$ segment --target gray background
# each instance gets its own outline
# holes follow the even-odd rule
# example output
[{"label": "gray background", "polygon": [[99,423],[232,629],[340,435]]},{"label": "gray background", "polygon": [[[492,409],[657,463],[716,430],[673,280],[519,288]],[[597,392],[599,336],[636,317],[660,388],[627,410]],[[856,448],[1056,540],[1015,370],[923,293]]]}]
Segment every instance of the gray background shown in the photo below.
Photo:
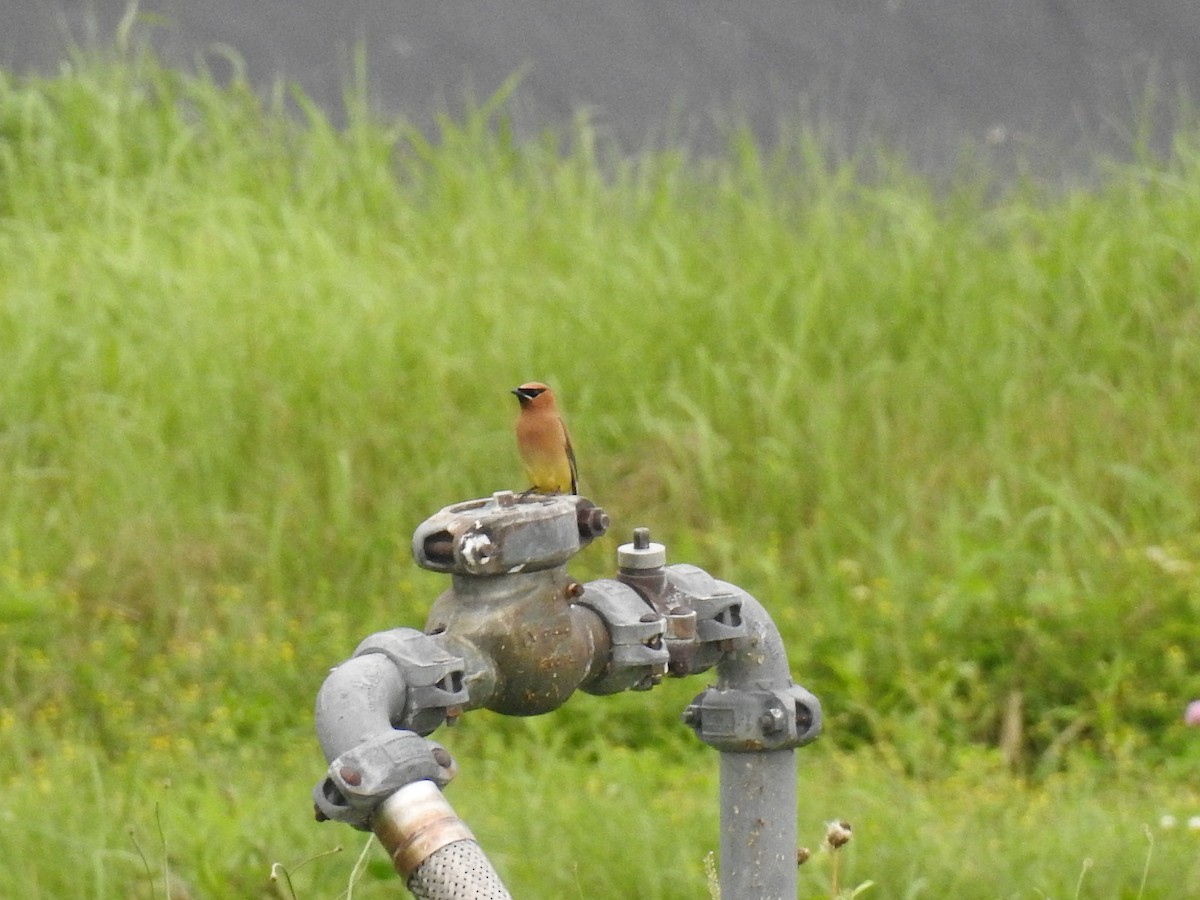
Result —
[{"label": "gray background", "polygon": [[[681,142],[702,153],[718,147],[722,126],[745,120],[768,145],[783,118],[802,119],[827,126],[839,146],[850,147],[872,137],[906,152],[921,169],[946,168],[966,143],[1002,160],[1019,155],[1044,177],[1086,172],[1096,152],[1124,155],[1148,92],[1161,98],[1153,117],[1160,149],[1166,145],[1179,91],[1200,88],[1200,0],[643,0],[508,0],[142,0],[156,47],[174,64],[207,64],[219,77],[231,71],[221,46],[236,50],[257,85],[280,79],[297,83],[337,118],[352,73],[354,47],[366,47],[372,105],[428,127],[437,111],[459,112],[466,96],[489,97],[516,71],[524,73],[509,109],[520,132],[565,122],[580,108],[627,149]],[[125,4],[120,0],[0,0],[0,63],[18,71],[53,71],[69,41],[108,40]]]}]

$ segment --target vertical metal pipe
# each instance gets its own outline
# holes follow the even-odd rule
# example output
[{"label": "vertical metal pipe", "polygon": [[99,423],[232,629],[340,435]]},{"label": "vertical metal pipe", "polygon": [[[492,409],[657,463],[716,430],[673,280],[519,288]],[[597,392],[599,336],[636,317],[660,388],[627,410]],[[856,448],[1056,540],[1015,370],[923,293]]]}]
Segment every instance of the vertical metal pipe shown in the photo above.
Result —
[{"label": "vertical metal pipe", "polygon": [[796,808],[797,778],[794,749],[769,752],[721,752],[719,773],[721,809],[720,876],[721,896],[727,900],[795,900],[798,882],[796,858],[797,840]]},{"label": "vertical metal pipe", "polygon": [[[797,893],[797,776],[794,748],[772,750],[760,749],[749,752],[721,751],[720,756],[721,836],[720,856],[720,884],[725,900],[794,900]],[[755,598],[733,586],[718,582],[723,589],[739,593],[746,634],[718,664],[718,688],[736,692],[793,687],[783,640],[767,611]]]}]

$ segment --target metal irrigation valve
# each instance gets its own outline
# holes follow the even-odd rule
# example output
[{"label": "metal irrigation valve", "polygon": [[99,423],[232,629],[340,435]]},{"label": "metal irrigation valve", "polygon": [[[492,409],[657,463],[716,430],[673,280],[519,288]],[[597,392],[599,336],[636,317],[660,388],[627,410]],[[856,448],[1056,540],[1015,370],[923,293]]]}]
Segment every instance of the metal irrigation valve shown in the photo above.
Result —
[{"label": "metal irrigation valve", "polygon": [[668,674],[678,678],[715,668],[717,682],[694,699],[682,716],[700,739],[721,751],[721,889],[727,897],[764,898],[795,896],[796,782],[793,749],[816,738],[822,725],[819,700],[792,680],[783,639],[763,605],[742,589],[689,564],[666,565],[666,549],[641,528],[619,549],[617,577],[580,584],[567,571],[568,560],[608,528],[607,515],[584,497],[499,493],[446,507],[418,527],[411,542],[414,558],[421,567],[450,575],[452,583],[433,603],[423,632],[401,627],[367,637],[352,657],[330,671],[316,699],[316,729],[329,769],[314,791],[318,816],[373,830],[416,896],[508,896],[468,830],[438,791],[456,772],[450,753],[424,736],[470,708],[486,708],[508,715],[538,715],[558,708],[578,689],[597,695],[652,688]]},{"label": "metal irrigation valve", "polygon": [[610,648],[606,630],[594,611],[578,601],[586,589],[567,572],[567,561],[608,528],[608,516],[586,498],[575,496],[518,495],[504,490],[489,498],[454,504],[435,514],[418,527],[413,538],[413,556],[421,567],[451,575],[452,583],[432,604],[424,630],[449,653],[463,658],[470,708],[484,707],[507,715],[537,715],[560,707],[581,684],[601,669]]}]

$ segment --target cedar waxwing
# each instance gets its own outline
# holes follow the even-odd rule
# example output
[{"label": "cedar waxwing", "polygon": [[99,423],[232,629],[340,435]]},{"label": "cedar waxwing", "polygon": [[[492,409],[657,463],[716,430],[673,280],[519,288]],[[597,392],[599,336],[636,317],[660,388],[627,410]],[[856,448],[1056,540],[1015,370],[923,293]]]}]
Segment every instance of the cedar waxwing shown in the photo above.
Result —
[{"label": "cedar waxwing", "polygon": [[577,468],[569,433],[558,411],[553,391],[543,383],[530,382],[512,390],[521,405],[516,425],[518,450],[528,477],[532,484],[530,490],[544,494],[577,494]]}]

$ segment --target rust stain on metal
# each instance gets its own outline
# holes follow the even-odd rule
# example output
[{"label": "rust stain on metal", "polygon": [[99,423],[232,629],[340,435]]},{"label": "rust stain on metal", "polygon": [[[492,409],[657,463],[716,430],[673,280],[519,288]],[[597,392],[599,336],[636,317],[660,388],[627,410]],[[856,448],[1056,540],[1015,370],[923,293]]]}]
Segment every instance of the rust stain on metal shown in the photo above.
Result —
[{"label": "rust stain on metal", "polygon": [[531,646],[548,640],[571,635],[573,630],[568,623],[536,629],[527,629],[522,634],[524,646]]}]

